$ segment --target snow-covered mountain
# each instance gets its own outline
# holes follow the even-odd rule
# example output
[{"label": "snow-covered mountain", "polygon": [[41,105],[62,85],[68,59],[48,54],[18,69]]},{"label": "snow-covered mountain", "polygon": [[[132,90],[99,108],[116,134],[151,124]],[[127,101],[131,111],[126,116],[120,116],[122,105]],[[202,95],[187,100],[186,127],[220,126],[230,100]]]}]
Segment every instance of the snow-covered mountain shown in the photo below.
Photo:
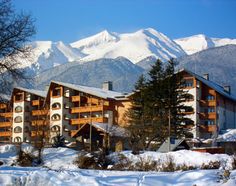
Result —
[{"label": "snow-covered mountain", "polygon": [[174,40],[176,43],[180,45],[185,52],[189,55],[190,55],[203,50],[214,47],[222,46],[230,44],[236,44],[236,39],[222,38],[210,38],[202,34],[198,34],[200,35],[189,36],[191,37],[182,38]]},{"label": "snow-covered mountain", "polygon": [[164,61],[169,59],[174,58],[185,55],[185,52],[174,42],[169,38],[163,34],[151,28],[143,29],[136,31],[138,32],[119,34],[106,31],[106,30],[95,35],[78,41],[70,44],[72,47],[79,49],[83,53],[88,55],[81,60],[88,61],[97,59],[102,58],[115,58],[120,56],[124,57],[128,59],[134,63],[136,63],[146,58],[151,56],[157,58],[159,58]]}]

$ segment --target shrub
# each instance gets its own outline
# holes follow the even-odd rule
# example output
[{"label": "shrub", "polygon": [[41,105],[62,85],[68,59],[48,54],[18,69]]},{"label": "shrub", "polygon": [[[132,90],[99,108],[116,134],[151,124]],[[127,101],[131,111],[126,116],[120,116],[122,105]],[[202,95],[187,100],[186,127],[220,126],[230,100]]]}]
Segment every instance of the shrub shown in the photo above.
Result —
[{"label": "shrub", "polygon": [[16,159],[18,165],[24,167],[28,167],[33,165],[33,164],[36,159],[36,158],[33,154],[26,152],[25,152],[20,149],[17,159],[17,161]]},{"label": "shrub", "polygon": [[201,167],[201,169],[219,169],[220,167],[220,161],[211,161],[207,164],[203,163]]},{"label": "shrub", "polygon": [[168,156],[167,159],[166,163],[163,164],[162,167],[161,171],[168,172],[172,172],[176,170],[176,164],[174,162],[172,157],[170,156]]},{"label": "shrub", "polygon": [[132,170],[133,168],[132,161],[131,161],[124,155],[120,153],[116,156],[118,157],[118,161],[116,163],[112,162],[112,167],[109,169],[114,170],[121,170],[119,171],[128,170]]},{"label": "shrub", "polygon": [[135,170],[140,171],[155,171],[157,169],[158,161],[155,161],[150,158],[150,157],[147,159],[143,159],[145,158],[140,157],[139,161],[135,163],[134,168]]}]

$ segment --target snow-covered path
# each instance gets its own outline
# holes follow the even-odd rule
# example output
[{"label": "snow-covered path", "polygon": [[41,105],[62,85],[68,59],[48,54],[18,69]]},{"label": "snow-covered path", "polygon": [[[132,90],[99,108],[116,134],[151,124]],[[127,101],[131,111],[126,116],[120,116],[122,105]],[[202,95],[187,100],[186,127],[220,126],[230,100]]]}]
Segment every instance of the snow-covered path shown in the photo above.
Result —
[{"label": "snow-covered path", "polygon": [[121,171],[109,171],[87,170],[51,170],[44,168],[28,168],[16,167],[4,166],[0,168],[0,185],[24,185],[29,186],[33,185],[35,186],[40,185],[54,186],[58,185],[69,186],[79,185],[86,186],[111,186],[111,185],[115,186],[119,185],[120,186],[173,186],[171,185],[180,186],[191,186],[195,184],[198,186],[216,186],[221,185],[228,186],[232,186],[236,185],[235,175],[236,177],[236,170],[231,173],[232,180],[231,178],[227,183],[223,184],[217,182],[217,174],[218,170],[196,170],[180,172],[169,173],[159,172],[143,172]]}]

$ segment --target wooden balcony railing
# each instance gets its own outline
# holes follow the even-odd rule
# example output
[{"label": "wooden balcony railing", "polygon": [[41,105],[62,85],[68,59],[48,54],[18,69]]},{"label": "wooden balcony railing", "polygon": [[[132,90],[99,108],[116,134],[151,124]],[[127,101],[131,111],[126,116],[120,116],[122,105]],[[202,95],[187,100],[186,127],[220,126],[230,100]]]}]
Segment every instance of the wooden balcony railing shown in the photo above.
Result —
[{"label": "wooden balcony railing", "polygon": [[11,118],[13,115],[13,113],[11,112],[7,112],[3,113],[0,113],[0,116],[7,118]]},{"label": "wooden balcony railing", "polygon": [[42,120],[32,120],[31,125],[34,126],[38,126],[47,125],[48,123],[48,121]]},{"label": "wooden balcony railing", "polygon": [[71,108],[71,113],[75,113],[90,112],[94,112],[98,111],[107,110],[108,108],[107,106],[97,105],[95,106],[89,106],[75,107]]},{"label": "wooden balcony railing", "polygon": [[32,116],[43,115],[47,115],[49,111],[47,110],[32,110]]},{"label": "wooden balcony railing", "polygon": [[208,113],[199,113],[200,120],[201,119],[216,119],[216,112],[212,112]]},{"label": "wooden balcony railing", "polygon": [[44,131],[31,131],[31,137],[42,136],[43,135],[47,136],[48,134],[48,132]]},{"label": "wooden balcony railing", "polygon": [[12,131],[3,131],[5,132],[0,132],[0,136],[5,137],[10,137],[12,133],[10,132]]},{"label": "wooden balcony railing", "polygon": [[216,106],[216,100],[200,100],[199,103],[200,101],[200,106],[207,107],[212,107]]},{"label": "wooden balcony railing", "polygon": [[11,127],[12,126],[11,122],[0,122],[0,127]]},{"label": "wooden balcony railing", "polygon": [[91,118],[85,118],[71,119],[71,124],[74,125],[83,124],[93,122],[106,123],[108,122],[108,118],[102,117],[93,117]]},{"label": "wooden balcony railing", "polygon": [[71,99],[72,102],[80,102],[80,96],[72,96]]},{"label": "wooden balcony railing", "polygon": [[8,106],[6,104],[2,103],[0,103],[0,109],[4,109]]},{"label": "wooden balcony railing", "polygon": [[36,106],[40,105],[40,100],[33,100],[32,102],[32,106]]},{"label": "wooden balcony railing", "polygon": [[204,131],[205,132],[215,132],[217,129],[216,125],[200,125],[200,130]]}]

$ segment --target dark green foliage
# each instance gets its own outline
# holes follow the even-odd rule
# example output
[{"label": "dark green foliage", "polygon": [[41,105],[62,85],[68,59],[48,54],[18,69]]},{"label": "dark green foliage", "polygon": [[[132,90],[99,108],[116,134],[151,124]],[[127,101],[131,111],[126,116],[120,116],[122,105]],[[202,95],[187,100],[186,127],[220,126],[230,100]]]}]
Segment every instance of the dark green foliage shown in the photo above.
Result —
[{"label": "dark green foliage", "polygon": [[[152,142],[158,142],[162,143],[170,134],[170,136],[179,137],[190,136],[187,130],[186,123],[190,123],[192,121],[186,122],[187,119],[183,113],[183,111],[188,111],[192,109],[191,107],[185,106],[182,104],[191,96],[185,91],[181,88],[183,83],[180,73],[175,73],[175,64],[173,60],[169,60],[167,65],[165,67],[163,63],[158,59],[149,72],[149,79],[147,80],[142,76],[140,77],[135,86],[134,93],[130,97],[132,105],[126,114],[127,119],[129,124],[129,129],[131,134],[130,139],[133,154],[138,154],[139,150],[143,150],[149,148]],[[169,121],[171,125],[169,129]]]},{"label": "dark green foliage", "polygon": [[65,137],[63,135],[57,134],[55,138],[54,137],[54,141],[52,145],[54,148],[63,147],[65,146]]}]

